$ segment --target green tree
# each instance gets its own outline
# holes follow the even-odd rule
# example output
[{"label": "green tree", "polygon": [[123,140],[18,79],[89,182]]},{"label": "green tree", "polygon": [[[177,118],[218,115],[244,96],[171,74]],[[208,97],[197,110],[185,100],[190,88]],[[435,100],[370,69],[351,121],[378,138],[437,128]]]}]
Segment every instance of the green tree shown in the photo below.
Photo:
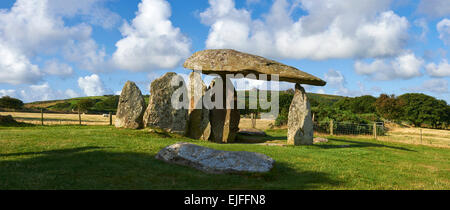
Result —
[{"label": "green tree", "polygon": [[334,107],[340,110],[345,110],[350,111],[353,113],[359,114],[370,113],[375,113],[376,109],[375,108],[375,103],[377,99],[377,98],[374,97],[369,95],[368,95],[357,97],[353,98],[347,97],[341,99],[334,104]]},{"label": "green tree", "polygon": [[293,99],[294,95],[294,94],[287,92],[280,92],[279,97],[279,114],[275,122],[276,127],[277,126],[286,125],[288,121],[288,115],[291,103]]},{"label": "green tree", "polygon": [[393,120],[398,120],[403,116],[403,112],[402,107],[404,104],[404,102],[399,100],[395,95],[393,95],[381,94],[376,100],[374,104],[375,106],[376,112],[381,116],[386,119]]},{"label": "green tree", "polygon": [[351,111],[354,113],[362,114],[367,113],[374,113],[376,112],[375,103],[377,99],[377,98],[370,95],[364,95],[366,96],[362,96],[353,98],[351,106]]},{"label": "green tree", "polygon": [[431,125],[433,127],[437,127],[447,122],[448,122],[448,106],[444,100],[438,100],[434,97],[419,93],[410,93],[399,96],[399,100],[404,103],[403,107],[402,105],[403,113],[402,119],[410,122],[416,126],[419,127],[425,124]]},{"label": "green tree", "polygon": [[22,109],[24,104],[21,100],[7,96],[2,96],[4,97],[0,98],[0,106],[1,108],[18,109]]}]

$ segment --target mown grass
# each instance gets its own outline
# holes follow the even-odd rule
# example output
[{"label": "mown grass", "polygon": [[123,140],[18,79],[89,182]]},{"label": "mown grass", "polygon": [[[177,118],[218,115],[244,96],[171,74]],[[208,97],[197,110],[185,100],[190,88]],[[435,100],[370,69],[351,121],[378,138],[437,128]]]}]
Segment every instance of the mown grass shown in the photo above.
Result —
[{"label": "mown grass", "polygon": [[[103,126],[32,126],[30,127],[0,127],[0,189],[450,189],[450,150],[446,148],[436,148],[424,146],[382,142],[362,139],[347,139],[340,137],[330,138],[330,142],[311,146],[266,146],[250,144],[217,144],[180,137],[153,133],[143,130],[129,130]],[[263,174],[210,175],[188,167],[168,164],[155,159],[156,153],[164,147],[180,141],[193,143],[221,150],[238,151],[242,150],[263,153],[275,159],[276,163],[271,172]],[[268,130],[268,141],[283,142],[285,137],[286,130]]]}]

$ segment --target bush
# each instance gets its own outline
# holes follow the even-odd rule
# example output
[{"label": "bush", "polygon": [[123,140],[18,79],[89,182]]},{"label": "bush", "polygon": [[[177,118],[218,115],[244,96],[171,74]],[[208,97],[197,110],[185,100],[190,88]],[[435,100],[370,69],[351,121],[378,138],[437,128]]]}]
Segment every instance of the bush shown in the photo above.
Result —
[{"label": "bush", "polygon": [[49,109],[57,111],[70,111],[76,107],[77,106],[70,104],[72,103],[66,102],[62,102],[64,103],[59,103],[54,105],[50,107],[49,108]]},{"label": "bush", "polygon": [[109,96],[109,97],[102,101],[100,101],[96,102],[92,109],[93,110],[101,112],[114,112],[117,110],[120,96]]},{"label": "bush", "polygon": [[0,106],[1,108],[16,109],[22,109],[24,104],[23,103],[21,100],[7,96],[3,96],[5,97],[0,98]]},{"label": "bush", "polygon": [[288,121],[288,111],[290,110],[287,110],[283,109],[279,114],[275,121],[275,126],[279,126],[286,125]]},{"label": "bush", "polygon": [[77,108],[81,111],[83,112],[88,111],[91,107],[95,106],[94,105],[97,101],[94,99],[82,99],[77,103],[76,108]]},{"label": "bush", "polygon": [[286,125],[288,121],[288,117],[290,105],[293,99],[294,95],[290,93],[286,92],[287,93],[280,93],[279,98],[279,114],[277,118],[276,117],[275,126],[277,126]]},{"label": "bush", "polygon": [[4,116],[0,115],[0,125],[6,125],[13,124],[17,123],[11,115]]}]

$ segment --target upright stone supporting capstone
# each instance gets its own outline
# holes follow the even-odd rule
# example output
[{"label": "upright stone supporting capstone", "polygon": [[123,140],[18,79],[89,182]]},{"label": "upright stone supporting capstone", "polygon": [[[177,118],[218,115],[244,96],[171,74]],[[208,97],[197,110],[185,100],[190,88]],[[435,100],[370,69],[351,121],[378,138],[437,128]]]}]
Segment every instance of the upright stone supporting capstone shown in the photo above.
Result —
[{"label": "upright stone supporting capstone", "polygon": [[[223,104],[223,108],[214,108],[210,110],[210,114],[211,132],[210,141],[220,143],[229,143],[234,142],[237,134],[239,130],[240,112],[237,108],[237,101],[236,92],[231,80],[225,78],[225,76],[221,76],[223,83],[222,81]],[[213,88],[218,84],[213,80],[209,88]],[[207,95],[206,97],[211,97]],[[231,104],[234,106],[229,106]]]},{"label": "upright stone supporting capstone", "polygon": [[211,132],[211,126],[209,118],[209,114],[210,110],[206,109],[203,105],[203,98],[207,89],[207,88],[202,79],[200,73],[193,71],[189,76],[189,85],[188,89],[189,93],[189,109],[188,114],[189,118],[188,123],[188,136],[195,139],[208,140],[210,136]]},{"label": "upright stone supporting capstone", "polygon": [[172,103],[172,97],[178,93],[183,93],[183,97],[187,97],[187,89],[184,83],[181,87],[178,82],[176,82],[175,86],[171,83],[175,81],[185,81],[180,76],[173,72],[169,72],[152,82],[151,86],[149,104],[143,118],[145,127],[156,128],[162,129],[168,132],[175,133],[182,135],[185,135],[187,129],[188,111],[186,104],[186,108],[182,107],[174,107],[175,104]]},{"label": "upright stone supporting capstone", "polygon": [[[304,90],[299,84],[304,84],[322,86],[326,85],[326,82],[319,78],[291,66],[286,65],[273,60],[267,59],[259,56],[237,51],[232,49],[209,49],[196,52],[184,62],[183,66],[189,69],[207,74],[219,74],[222,78],[227,74],[242,74],[246,76],[250,74],[263,75],[268,75],[262,79],[266,80],[271,80],[277,77],[280,81],[296,83],[296,91],[293,103],[291,103],[288,126],[288,142],[295,145],[308,144],[313,144],[313,128],[309,104]],[[239,118],[239,113],[237,109],[226,109],[224,110],[211,110],[210,114],[211,130],[211,135],[210,140],[218,142],[230,142],[234,140],[235,134],[234,129],[238,130]]]},{"label": "upright stone supporting capstone", "polygon": [[288,139],[287,143],[291,145],[313,145],[313,125],[311,113],[310,106],[306,93],[304,89],[300,84],[296,84],[294,97],[290,106],[288,120]]},{"label": "upright stone supporting capstone", "polygon": [[127,81],[123,88],[120,96],[117,110],[115,123],[115,127],[120,128],[125,128],[136,129],[143,128],[143,117],[145,110],[145,106],[146,106],[144,98],[141,92],[134,82]]}]

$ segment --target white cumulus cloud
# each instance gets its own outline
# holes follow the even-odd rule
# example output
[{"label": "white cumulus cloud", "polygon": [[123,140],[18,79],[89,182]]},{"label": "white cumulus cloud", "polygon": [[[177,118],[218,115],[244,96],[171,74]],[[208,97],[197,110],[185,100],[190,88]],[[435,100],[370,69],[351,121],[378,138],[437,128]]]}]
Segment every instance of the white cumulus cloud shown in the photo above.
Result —
[{"label": "white cumulus cloud", "polygon": [[17,97],[16,94],[16,90],[12,89],[0,89],[0,97],[7,96],[13,97]]},{"label": "white cumulus cloud", "polygon": [[[269,13],[264,15],[259,19],[252,19],[251,12],[245,9],[236,9],[234,0],[209,0],[210,7],[200,14],[202,23],[211,27],[206,44],[207,48],[231,48],[270,57],[300,59],[305,58],[319,60],[333,58],[350,58],[383,57],[396,55],[402,52],[408,38],[408,32],[409,22],[405,17],[401,17],[389,9],[390,0],[370,0],[362,1],[358,0],[344,1],[318,0],[304,0],[296,1],[292,4],[285,0],[275,0]],[[292,17],[298,6],[307,14],[296,20]]]},{"label": "white cumulus cloud", "polygon": [[450,5],[448,0],[421,0],[418,6],[417,11],[422,14],[425,14],[431,17],[442,17],[450,15]]},{"label": "white cumulus cloud", "polygon": [[393,80],[398,78],[405,79],[409,79],[415,77],[421,76],[422,74],[420,70],[424,64],[424,60],[416,57],[414,53],[408,52],[398,56],[393,59],[376,59],[372,62],[368,63],[361,61],[356,61],[354,65],[355,72],[361,75],[366,75],[370,77],[375,80]]},{"label": "white cumulus cloud", "polygon": [[103,95],[107,92],[104,87],[103,83],[100,78],[97,74],[92,74],[94,75],[84,77],[80,77],[78,80],[78,84],[80,88],[81,89],[82,89],[85,95],[90,96],[99,96]]},{"label": "white cumulus cloud", "polygon": [[41,80],[43,75],[38,66],[31,63],[29,59],[22,53],[14,48],[10,47],[2,42],[0,38],[0,83],[6,83],[15,85],[20,84],[32,84]]},{"label": "white cumulus cloud", "polygon": [[131,24],[125,22],[120,31],[124,38],[116,43],[117,50],[113,55],[113,62],[121,69],[136,71],[151,71],[157,69],[170,69],[176,67],[184,59],[188,57],[190,53],[191,42],[186,36],[182,34],[179,28],[174,27],[169,19],[171,15],[171,9],[169,3],[165,0],[143,0],[139,5],[139,10],[136,15]]},{"label": "white cumulus cloud", "polygon": [[[54,56],[61,56],[69,61],[74,62],[83,69],[95,71],[104,61],[104,50],[98,47],[95,42],[91,37],[92,31],[92,27],[88,23],[95,24],[88,21],[97,17],[115,16],[113,13],[101,6],[105,0],[80,0],[76,1],[72,0],[67,1],[51,0],[17,0],[11,8],[0,10],[0,52],[2,59],[0,59],[0,83],[19,84],[35,84],[40,81],[45,74],[63,75],[67,75],[70,71],[69,67],[59,65],[60,68],[55,69]],[[73,24],[69,25],[64,22],[73,18],[77,15],[86,20],[86,23]],[[40,67],[32,62],[36,59],[49,58],[49,62],[44,62],[46,66]],[[107,27],[107,23],[98,23]],[[61,70],[61,72],[56,72],[56,70]]]},{"label": "white cumulus cloud", "polygon": [[450,45],[450,19],[442,19],[437,25],[437,30],[439,33],[439,37],[445,44]]},{"label": "white cumulus cloud", "polygon": [[416,87],[409,88],[406,90],[417,92],[429,92],[433,93],[442,94],[449,93],[448,85],[448,81],[444,79],[431,79],[425,81],[420,85]]},{"label": "white cumulus cloud", "polygon": [[[358,81],[357,84],[359,88],[360,89],[351,89],[347,88],[347,82],[344,75],[339,71],[332,69],[331,69],[325,74],[324,78],[330,88],[335,90],[333,94],[339,95],[352,96],[359,96],[363,95],[368,94],[368,93],[365,88],[364,84]],[[320,88],[318,93],[325,93],[324,88]]]},{"label": "white cumulus cloud", "polygon": [[68,98],[77,97],[78,95],[75,91],[71,89],[67,89],[66,91],[59,90],[55,90],[50,86],[48,82],[38,85],[32,85],[26,88],[20,90],[18,97],[24,101],[24,102],[43,101],[60,99],[64,99]]},{"label": "white cumulus cloud", "polygon": [[445,77],[450,76],[450,65],[446,59],[442,59],[442,60],[439,64],[431,63],[427,64],[425,68],[427,72],[430,76],[437,77]]},{"label": "white cumulus cloud", "polygon": [[73,17],[79,15],[81,16],[83,20],[93,25],[97,25],[107,29],[110,29],[117,25],[121,19],[119,15],[106,8],[104,4],[109,1],[115,1],[113,0],[63,0],[65,1],[57,0],[48,0],[50,9],[54,13],[59,15],[63,15],[67,17]]},{"label": "white cumulus cloud", "polygon": [[73,68],[69,65],[65,63],[62,63],[56,60],[49,60],[45,62],[45,65],[43,69],[44,72],[51,75],[55,75],[63,77],[67,77],[73,74]]}]

